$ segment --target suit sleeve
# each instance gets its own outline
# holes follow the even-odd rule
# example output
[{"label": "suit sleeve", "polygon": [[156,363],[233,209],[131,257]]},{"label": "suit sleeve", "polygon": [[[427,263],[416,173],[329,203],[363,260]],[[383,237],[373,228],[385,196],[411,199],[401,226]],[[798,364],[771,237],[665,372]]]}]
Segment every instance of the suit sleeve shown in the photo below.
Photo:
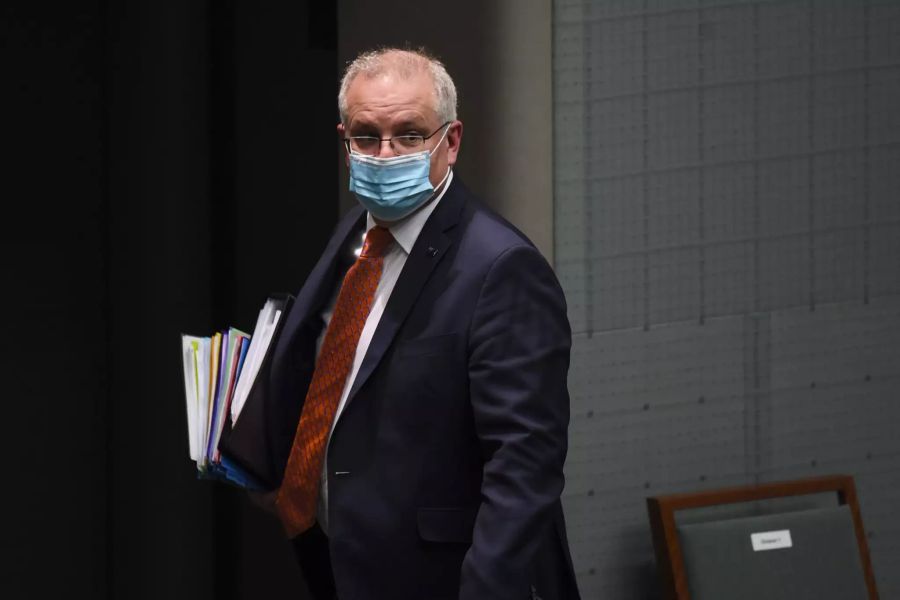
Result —
[{"label": "suit sleeve", "polygon": [[569,403],[567,384],[571,338],[563,293],[551,268],[535,248],[523,245],[507,249],[493,264],[484,280],[471,325],[469,362],[470,394],[476,429],[484,461],[481,501],[473,532],[473,542],[462,564],[460,600],[521,599],[530,597],[530,569],[545,529],[552,526],[551,511],[560,497],[564,484],[563,468],[567,450]]}]

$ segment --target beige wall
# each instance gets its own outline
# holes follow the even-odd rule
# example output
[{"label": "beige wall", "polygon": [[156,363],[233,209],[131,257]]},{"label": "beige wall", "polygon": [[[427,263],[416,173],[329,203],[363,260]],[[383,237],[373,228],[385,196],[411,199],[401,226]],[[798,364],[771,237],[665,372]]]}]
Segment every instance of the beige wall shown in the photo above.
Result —
[{"label": "beige wall", "polygon": [[[387,0],[368,2],[361,0],[340,0],[338,4],[338,58],[342,67],[360,51],[382,45],[423,45],[442,59],[459,87],[460,117],[464,124],[462,151],[455,171],[476,193],[528,235],[552,263],[553,244],[552,149],[552,25],[550,0],[499,0],[489,1],[461,0],[451,4],[444,2]],[[354,201],[347,190],[346,169],[341,169],[342,210],[348,209]]]}]

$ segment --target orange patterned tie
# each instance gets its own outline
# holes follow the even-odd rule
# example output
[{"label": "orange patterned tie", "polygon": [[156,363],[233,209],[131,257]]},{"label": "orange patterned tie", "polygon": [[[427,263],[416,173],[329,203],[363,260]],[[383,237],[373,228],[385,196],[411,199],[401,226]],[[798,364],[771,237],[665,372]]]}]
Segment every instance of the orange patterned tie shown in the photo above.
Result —
[{"label": "orange patterned tie", "polygon": [[353,363],[359,338],[368,316],[382,272],[384,254],[394,239],[386,228],[376,226],[368,231],[361,254],[344,278],[320,352],[316,366],[306,397],[281,486],[276,497],[277,511],[288,536],[293,537],[309,529],[315,521],[319,486],[326,446],[336,410]]}]

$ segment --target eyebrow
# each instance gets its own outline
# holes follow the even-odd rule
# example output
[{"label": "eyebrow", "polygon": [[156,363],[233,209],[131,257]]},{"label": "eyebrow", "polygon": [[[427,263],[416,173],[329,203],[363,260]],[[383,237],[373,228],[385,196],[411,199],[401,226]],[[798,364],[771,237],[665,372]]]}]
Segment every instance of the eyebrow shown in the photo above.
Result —
[{"label": "eyebrow", "polygon": [[373,123],[365,121],[358,121],[351,124],[348,129],[348,133],[363,131],[377,131],[377,126]]}]

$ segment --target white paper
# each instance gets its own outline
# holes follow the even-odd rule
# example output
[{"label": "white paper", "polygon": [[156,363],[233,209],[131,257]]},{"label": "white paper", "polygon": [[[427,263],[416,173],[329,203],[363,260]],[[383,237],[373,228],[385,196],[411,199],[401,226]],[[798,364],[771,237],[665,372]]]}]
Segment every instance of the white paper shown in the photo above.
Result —
[{"label": "white paper", "polygon": [[198,360],[198,396],[196,408],[197,415],[196,424],[196,435],[198,447],[198,467],[206,466],[206,443],[208,432],[210,381],[211,374],[210,369],[211,338],[201,338],[199,345]]},{"label": "white paper", "polygon": [[233,397],[231,407],[231,418],[232,424],[235,422],[245,399],[248,391],[249,384],[255,376],[255,372],[254,365],[256,360],[255,356],[259,347],[263,329],[267,319],[267,309],[271,308],[268,301],[260,310],[256,324],[251,335],[251,341]]},{"label": "white paper", "polygon": [[231,411],[232,423],[236,422],[247,399],[252,385],[256,378],[273,337],[274,332],[282,314],[282,310],[275,310],[276,302],[269,300],[261,310],[259,319],[251,337],[251,341],[231,404]]},{"label": "white paper", "polygon": [[183,362],[185,386],[185,395],[188,429],[189,452],[191,459],[198,463],[198,466],[205,464],[204,458],[206,445],[206,424],[208,416],[209,363],[210,338],[182,335]]},{"label": "white paper", "polygon": [[790,548],[792,547],[792,540],[790,530],[779,530],[775,531],[761,532],[751,534],[751,542],[755,552],[772,550]]},{"label": "white paper", "polygon": [[196,427],[196,406],[198,394],[196,370],[196,352],[194,346],[197,338],[191,336],[183,335],[182,340],[184,378],[186,407],[188,430],[189,453],[191,458],[196,461],[197,459],[197,446],[195,433]]}]

